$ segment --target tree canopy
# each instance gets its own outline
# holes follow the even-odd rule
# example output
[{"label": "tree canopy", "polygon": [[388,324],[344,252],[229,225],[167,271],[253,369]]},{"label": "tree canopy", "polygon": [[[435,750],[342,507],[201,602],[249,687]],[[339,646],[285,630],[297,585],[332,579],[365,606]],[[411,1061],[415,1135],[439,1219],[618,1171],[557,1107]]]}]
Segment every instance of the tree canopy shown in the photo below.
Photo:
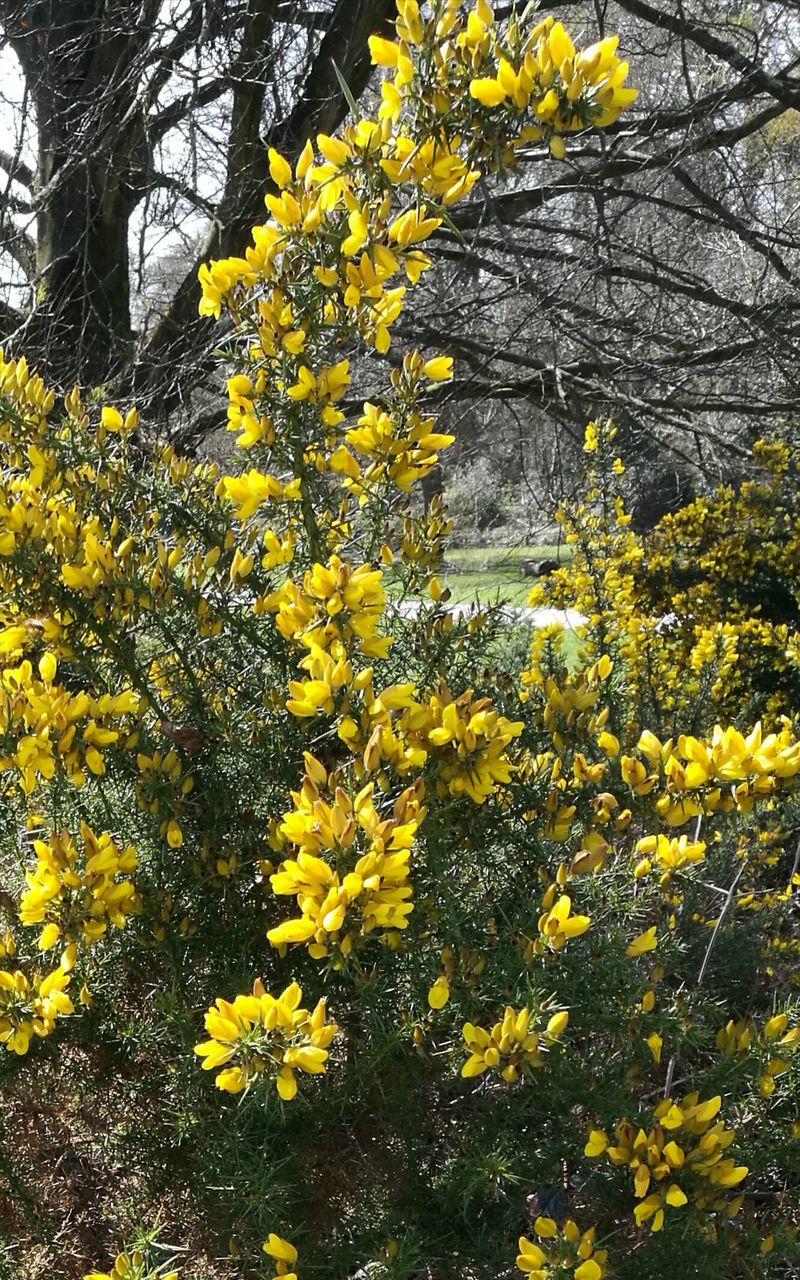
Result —
[{"label": "tree canopy", "polygon": [[[522,152],[515,180],[497,192],[479,187],[432,247],[439,269],[431,280],[424,332],[458,355],[459,377],[446,393],[473,426],[490,415],[510,440],[550,421],[577,432],[594,410],[614,411],[623,430],[716,469],[747,448],[754,434],[797,408],[798,304],[797,156],[800,145],[800,20],[795,4],[618,0],[602,5],[558,1],[550,7],[573,29],[614,30],[637,67],[640,97],[629,115],[600,139],[585,138],[560,162],[536,145]],[[3,343],[44,362],[62,382],[112,383],[119,395],[135,396],[144,416],[183,431],[200,435],[225,415],[214,394],[209,335],[196,321],[198,265],[209,256],[231,254],[262,215],[269,144],[295,159],[314,132],[335,130],[349,110],[337,69],[355,97],[372,92],[366,39],[391,17],[389,0],[169,0],[3,1],[0,20],[7,50],[5,180],[0,205]]]}]

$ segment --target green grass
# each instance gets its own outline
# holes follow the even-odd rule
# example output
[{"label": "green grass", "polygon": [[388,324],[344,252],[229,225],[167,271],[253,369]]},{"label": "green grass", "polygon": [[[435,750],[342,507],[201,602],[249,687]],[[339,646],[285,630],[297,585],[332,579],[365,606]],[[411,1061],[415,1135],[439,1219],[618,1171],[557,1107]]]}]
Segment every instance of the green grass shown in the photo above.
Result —
[{"label": "green grass", "polygon": [[[445,568],[439,577],[449,589],[453,603],[466,603],[526,605],[531,590],[537,579],[521,577],[520,562],[524,559],[548,559],[566,562],[571,559],[571,548],[554,544],[538,544],[512,547],[476,547],[448,549],[445,558]],[[561,642],[566,665],[571,668],[576,664],[580,641],[575,632],[568,628],[562,634]],[[527,636],[530,623],[519,623]],[[392,593],[391,583],[387,589]]]},{"label": "green grass", "polygon": [[571,558],[571,549],[563,544],[531,544],[506,547],[475,547],[447,548],[446,561],[459,567],[485,569],[493,568],[514,569],[518,571],[520,562],[525,559],[556,559],[565,560]]},{"label": "green grass", "polygon": [[525,605],[535,579],[521,577],[520,564],[523,559],[541,560],[546,559],[565,561],[570,558],[568,548],[550,543],[506,548],[501,547],[449,549],[447,553],[445,578],[454,601],[492,603],[498,600],[508,604]]},{"label": "green grass", "polygon": [[454,602],[478,602],[486,604],[499,602],[526,606],[532,583],[531,579],[521,579],[518,573],[508,572],[458,572],[448,571],[443,575]]}]

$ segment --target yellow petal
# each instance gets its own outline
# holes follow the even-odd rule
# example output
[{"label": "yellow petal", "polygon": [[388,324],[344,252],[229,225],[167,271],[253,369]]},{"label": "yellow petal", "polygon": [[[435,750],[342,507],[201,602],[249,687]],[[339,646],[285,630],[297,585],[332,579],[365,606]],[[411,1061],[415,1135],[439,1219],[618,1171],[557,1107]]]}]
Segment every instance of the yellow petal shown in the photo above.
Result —
[{"label": "yellow petal", "polygon": [[289,1101],[293,1099],[297,1092],[297,1083],[293,1071],[289,1068],[281,1068],[276,1078],[276,1083],[279,1095],[285,1101]]},{"label": "yellow petal", "polygon": [[480,1074],[487,1069],[487,1064],[483,1057],[475,1054],[473,1054],[464,1064],[461,1070],[462,1077],[469,1078],[476,1076]]},{"label": "yellow petal", "polygon": [[52,683],[56,675],[57,669],[57,661],[55,657],[52,653],[48,652],[43,654],[39,662],[39,672],[44,682],[48,685]]},{"label": "yellow petal", "polygon": [[398,45],[376,35],[371,35],[368,42],[372,64],[394,69],[398,64],[400,52]]},{"label": "yellow petal", "polygon": [[655,949],[657,945],[657,938],[656,927],[654,926],[636,936],[630,943],[626,949],[626,956],[631,957],[635,957]]},{"label": "yellow petal", "polygon": [[45,950],[49,949],[59,941],[60,935],[60,931],[58,925],[54,923],[50,923],[43,929],[39,938],[39,944],[40,949]]},{"label": "yellow petal", "polygon": [[278,1236],[274,1233],[270,1233],[268,1240],[262,1246],[263,1251],[277,1260],[283,1261],[293,1264],[297,1261],[298,1256],[297,1249],[288,1241]]},{"label": "yellow petal", "polygon": [[442,1009],[449,999],[449,985],[446,976],[439,976],[431,987],[428,993],[428,1002],[431,1009],[436,1010]]},{"label": "yellow petal", "polygon": [[591,1257],[579,1265],[574,1272],[574,1280],[601,1280],[602,1274],[601,1268]]},{"label": "yellow petal", "polygon": [[543,1239],[554,1238],[558,1233],[558,1228],[556,1223],[552,1218],[540,1216],[535,1219],[534,1226],[534,1230],[539,1237]]},{"label": "yellow petal", "polygon": [[608,1142],[607,1136],[603,1131],[591,1130],[589,1136],[588,1140],[584,1148],[584,1154],[589,1157],[595,1157],[604,1153],[607,1148]]},{"label": "yellow petal", "polygon": [[563,1010],[551,1016],[548,1022],[546,1030],[547,1037],[553,1040],[557,1039],[562,1035],[568,1024],[569,1020],[569,1011]]},{"label": "yellow petal", "polygon": [[677,1184],[671,1184],[667,1189],[665,1198],[667,1203],[673,1207],[683,1207],[687,1202],[687,1197]]},{"label": "yellow petal", "polygon": [[662,1038],[658,1033],[654,1031],[648,1035],[646,1041],[656,1064],[660,1064],[663,1043]]},{"label": "yellow petal", "polygon": [[493,107],[505,101],[507,95],[505,90],[499,82],[492,78],[475,78],[470,83],[470,95],[484,106]]}]

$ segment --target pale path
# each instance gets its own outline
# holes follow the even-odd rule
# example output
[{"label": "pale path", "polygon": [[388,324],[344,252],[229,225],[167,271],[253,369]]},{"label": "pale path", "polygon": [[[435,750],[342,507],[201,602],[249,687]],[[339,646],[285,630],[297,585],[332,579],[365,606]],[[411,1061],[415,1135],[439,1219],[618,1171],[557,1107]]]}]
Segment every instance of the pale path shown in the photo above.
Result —
[{"label": "pale path", "polygon": [[[561,610],[548,607],[535,607],[505,604],[497,611],[503,619],[510,623],[525,622],[536,628],[554,625],[559,625],[568,629],[574,629],[586,623],[586,617],[574,609]],[[443,606],[454,618],[468,618],[486,609],[473,602],[454,602]],[[388,609],[396,611],[404,617],[415,617],[423,607],[419,601],[408,600],[389,603]]]}]

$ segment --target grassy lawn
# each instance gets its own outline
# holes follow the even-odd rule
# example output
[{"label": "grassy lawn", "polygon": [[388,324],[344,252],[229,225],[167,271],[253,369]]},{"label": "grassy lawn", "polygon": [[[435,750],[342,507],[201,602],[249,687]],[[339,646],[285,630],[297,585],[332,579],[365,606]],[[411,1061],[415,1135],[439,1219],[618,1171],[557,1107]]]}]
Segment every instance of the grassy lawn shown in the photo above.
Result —
[{"label": "grassy lawn", "polygon": [[[440,576],[450,589],[452,602],[466,603],[526,605],[532,587],[538,579],[521,577],[520,562],[525,559],[541,560],[547,559],[565,562],[571,559],[571,548],[551,544],[538,544],[512,547],[466,548],[448,549],[445,559],[445,570]],[[571,668],[576,664],[580,640],[575,632],[568,628],[562,634],[562,648],[566,665]],[[529,636],[530,622],[521,622],[509,630]]]},{"label": "grassy lawn", "polygon": [[526,559],[539,560],[547,559],[564,561],[569,559],[569,549],[551,544],[504,547],[449,549],[446,555],[447,570],[444,576],[453,598],[456,602],[479,601],[487,603],[499,600],[512,604],[524,605],[536,580],[522,577],[520,570],[521,561]]}]

